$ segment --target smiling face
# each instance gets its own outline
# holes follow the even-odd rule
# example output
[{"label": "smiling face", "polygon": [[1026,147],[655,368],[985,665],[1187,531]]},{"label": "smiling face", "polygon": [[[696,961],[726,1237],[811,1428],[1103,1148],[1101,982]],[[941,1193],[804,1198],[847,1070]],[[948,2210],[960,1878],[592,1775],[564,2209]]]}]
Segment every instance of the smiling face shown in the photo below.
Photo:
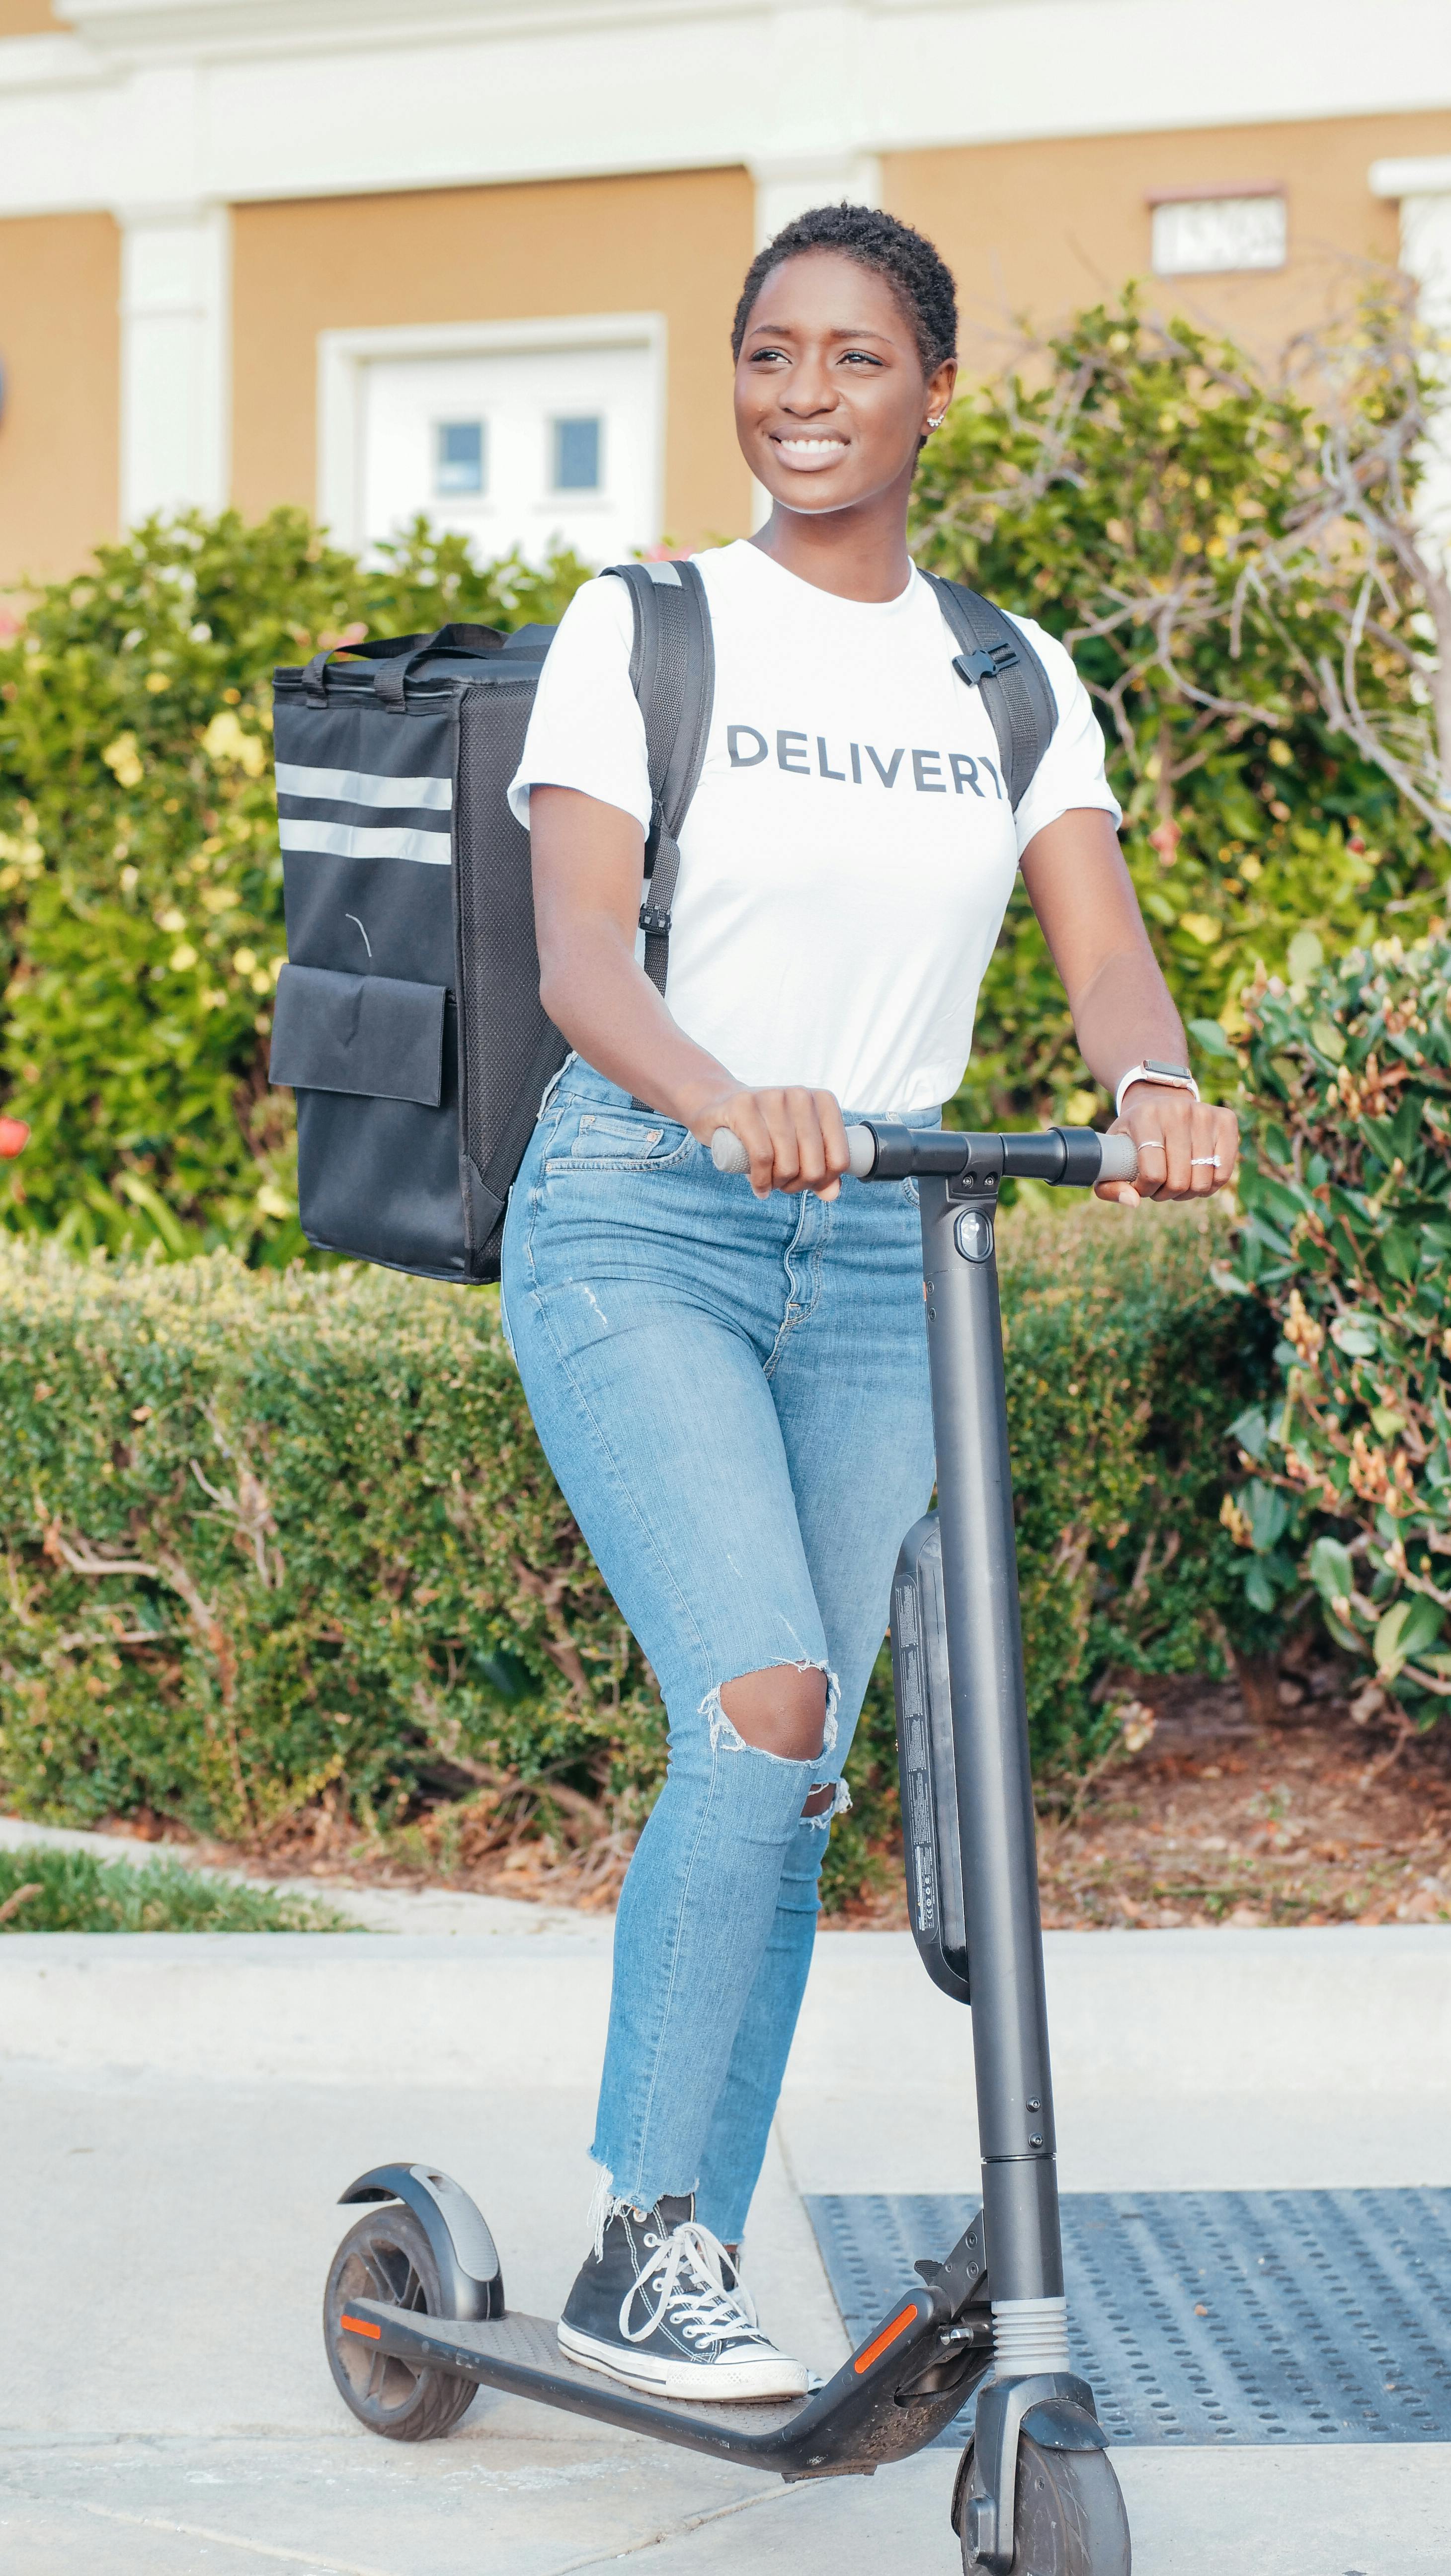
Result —
[{"label": "smiling face", "polygon": [[737,435],[746,460],[779,509],[816,515],[854,509],[908,489],[922,438],[950,399],[957,369],[949,360],[927,377],[911,321],[887,278],[836,250],[812,250],[787,259],[767,276],[750,314],[734,376]]}]

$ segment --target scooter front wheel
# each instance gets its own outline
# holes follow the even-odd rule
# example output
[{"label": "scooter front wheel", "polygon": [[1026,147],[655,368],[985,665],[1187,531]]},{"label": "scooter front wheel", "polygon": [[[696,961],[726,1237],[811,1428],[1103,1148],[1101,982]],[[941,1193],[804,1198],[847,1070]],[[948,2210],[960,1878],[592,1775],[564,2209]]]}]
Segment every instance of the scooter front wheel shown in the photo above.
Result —
[{"label": "scooter front wheel", "polygon": [[[1025,2435],[1019,2441],[1014,2521],[1014,2551],[1009,2576],[1131,2576],[1131,2548],[1126,2513],[1115,2472],[1103,2451],[1064,2451],[1040,2446]],[[982,2563],[969,2548],[967,2503],[985,2490],[978,2475],[973,2443],[967,2444],[953,2499],[953,2524],[961,2539],[965,2576],[983,2576]]]},{"label": "scooter front wheel", "polygon": [[431,2315],[448,2314],[435,2261],[425,2232],[414,2214],[399,2202],[370,2209],[344,2237],[333,2260],[325,2292],[324,2329],[329,2364],[340,2394],[358,2420],[370,2431],[395,2440],[420,2441],[443,2436],[463,2417],[477,2392],[476,2382],[448,2370],[416,2369],[345,2329],[342,2321],[351,2301],[362,2299]]}]

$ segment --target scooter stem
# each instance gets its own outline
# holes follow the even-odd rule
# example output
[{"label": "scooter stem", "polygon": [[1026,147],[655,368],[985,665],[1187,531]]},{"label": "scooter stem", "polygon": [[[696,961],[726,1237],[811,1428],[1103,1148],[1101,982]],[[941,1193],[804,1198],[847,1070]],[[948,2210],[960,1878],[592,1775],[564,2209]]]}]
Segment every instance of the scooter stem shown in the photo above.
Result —
[{"label": "scooter stem", "polygon": [[991,1171],[920,1180],[923,1266],[937,1459],[937,1485],[967,1930],[987,2260],[992,2303],[1062,2299],[1063,2275],[1034,1825],[995,1243],[997,1177]]}]

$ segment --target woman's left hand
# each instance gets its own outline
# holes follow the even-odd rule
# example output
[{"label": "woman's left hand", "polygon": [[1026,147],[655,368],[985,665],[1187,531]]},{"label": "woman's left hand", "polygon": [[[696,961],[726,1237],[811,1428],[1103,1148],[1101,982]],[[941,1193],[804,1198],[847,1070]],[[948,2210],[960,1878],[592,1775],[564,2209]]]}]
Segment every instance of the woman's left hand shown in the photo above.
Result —
[{"label": "woman's left hand", "polygon": [[1164,1085],[1135,1083],[1126,1096],[1123,1113],[1107,1132],[1132,1135],[1139,1151],[1138,1183],[1112,1182],[1098,1184],[1096,1196],[1132,1207],[1142,1199],[1165,1200],[1200,1199],[1227,1185],[1234,1172],[1238,1151],[1238,1123],[1233,1111],[1194,1100],[1189,1092]]}]

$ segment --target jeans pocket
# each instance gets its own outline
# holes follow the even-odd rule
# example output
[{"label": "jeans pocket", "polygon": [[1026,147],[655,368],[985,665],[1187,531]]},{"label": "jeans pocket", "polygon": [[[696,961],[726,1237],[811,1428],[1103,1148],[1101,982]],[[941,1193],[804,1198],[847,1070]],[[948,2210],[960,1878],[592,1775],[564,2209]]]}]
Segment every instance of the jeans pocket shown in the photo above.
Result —
[{"label": "jeans pocket", "polygon": [[695,1142],[686,1128],[648,1113],[610,1107],[567,1112],[550,1141],[551,1149],[544,1163],[545,1176],[640,1172],[669,1168],[686,1160]]}]

